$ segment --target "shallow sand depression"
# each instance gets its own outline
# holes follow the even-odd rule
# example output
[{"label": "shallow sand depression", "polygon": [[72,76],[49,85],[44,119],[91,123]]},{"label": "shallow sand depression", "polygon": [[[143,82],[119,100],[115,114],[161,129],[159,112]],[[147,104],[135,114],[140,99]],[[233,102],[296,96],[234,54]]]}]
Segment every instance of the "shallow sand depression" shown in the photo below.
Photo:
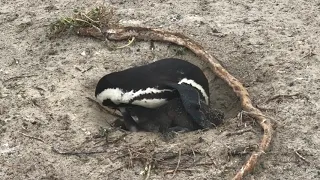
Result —
[{"label": "shallow sand depression", "polygon": [[[5,1],[0,1],[0,164],[0,179],[146,179],[168,179],[174,175],[174,179],[231,179],[257,146],[262,134],[261,128],[249,117],[244,115],[240,121],[238,115],[241,110],[238,99],[229,87],[206,68],[207,64],[201,61],[185,48],[166,43],[135,41],[129,46],[121,49],[113,50],[108,49],[105,43],[92,38],[79,37],[72,35],[50,40],[46,36],[50,23],[61,17],[70,16],[74,9],[91,9],[103,2],[73,1]],[[183,1],[164,0],[136,1],[108,0],[104,2],[115,8],[115,14],[124,25],[160,28],[174,32],[180,32],[201,44],[210,54],[214,55],[229,72],[241,81],[248,90],[254,105],[274,121],[276,132],[269,151],[263,155],[255,169],[246,179],[318,179],[320,175],[320,152],[319,109],[320,27],[320,5],[318,1],[236,1]],[[223,125],[211,130],[180,134],[168,143],[162,141],[156,133],[127,133],[111,128],[109,124],[116,119],[87,98],[94,98],[94,89],[97,82],[104,74],[168,57],[176,57],[190,61],[203,69],[209,80],[211,93],[210,100],[212,106],[224,111],[227,116]],[[120,47],[128,42],[108,42]],[[73,154],[60,154],[64,152],[73,152]]]}]

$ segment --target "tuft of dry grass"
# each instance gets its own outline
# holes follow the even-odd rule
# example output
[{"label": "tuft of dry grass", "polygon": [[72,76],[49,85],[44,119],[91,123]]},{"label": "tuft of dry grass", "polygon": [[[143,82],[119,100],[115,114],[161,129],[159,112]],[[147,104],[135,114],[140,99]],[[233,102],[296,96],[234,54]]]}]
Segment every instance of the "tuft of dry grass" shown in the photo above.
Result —
[{"label": "tuft of dry grass", "polygon": [[75,32],[80,28],[94,28],[101,32],[101,28],[107,27],[112,24],[116,24],[116,22],[112,22],[113,13],[113,9],[105,6],[101,6],[94,8],[87,12],[83,12],[78,10],[74,10],[72,16],[70,17],[63,17],[50,24],[48,35],[49,39],[59,37],[63,35],[65,35],[65,33]]}]

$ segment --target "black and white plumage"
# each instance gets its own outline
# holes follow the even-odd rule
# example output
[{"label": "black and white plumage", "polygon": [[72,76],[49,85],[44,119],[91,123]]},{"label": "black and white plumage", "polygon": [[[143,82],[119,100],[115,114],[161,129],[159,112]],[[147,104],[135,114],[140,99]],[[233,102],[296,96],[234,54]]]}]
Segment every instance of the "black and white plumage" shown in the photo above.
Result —
[{"label": "black and white plumage", "polygon": [[131,68],[121,71],[108,74],[100,79],[96,87],[95,95],[97,99],[102,105],[120,110],[124,118],[125,123],[129,130],[134,131],[138,128],[128,111],[125,109],[132,106],[139,106],[147,108],[157,108],[165,104],[172,99],[180,97],[187,112],[192,116],[194,120],[200,122],[203,117],[199,111],[201,105],[201,101],[208,105],[209,103],[209,86],[208,81],[201,69],[193,64],[183,60],[174,58],[167,58],[145,65]]}]

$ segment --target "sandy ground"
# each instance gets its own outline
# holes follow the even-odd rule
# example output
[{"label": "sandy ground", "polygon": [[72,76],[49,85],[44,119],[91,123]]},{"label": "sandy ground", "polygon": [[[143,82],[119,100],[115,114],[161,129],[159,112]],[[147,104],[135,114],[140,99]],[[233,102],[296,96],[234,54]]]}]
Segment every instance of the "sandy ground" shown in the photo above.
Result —
[{"label": "sandy ground", "polygon": [[[199,179],[230,179],[247,159],[261,138],[261,129],[246,116],[240,122],[236,117],[240,110],[238,101],[230,89],[219,79],[207,72],[212,92],[211,99],[212,105],[224,111],[227,117],[223,126],[203,132],[196,132],[181,134],[168,143],[161,141],[157,134],[145,133],[127,134],[111,128],[109,123],[117,119],[103,111],[86,97],[94,98],[94,89],[97,82],[104,74],[167,57],[176,57],[185,59],[198,65],[205,69],[206,64],[184,49],[171,44],[155,43],[152,50],[150,42],[136,42],[127,48],[111,51],[101,41],[70,35],[50,41],[46,36],[49,25],[59,17],[70,15],[74,9],[91,9],[102,1],[64,0],[43,1],[37,0],[1,0],[0,5],[0,161],[0,179],[144,179],[149,169],[149,179]],[[245,179],[320,179],[320,106],[319,102],[320,78],[320,2],[316,0],[303,1],[299,0],[268,1],[256,0],[207,0],[195,1],[153,0],[145,1],[105,0],[106,3],[116,8],[115,12],[122,24],[154,27],[182,33],[201,43],[210,53],[218,58],[224,67],[247,87],[254,103],[277,123],[276,133],[270,149],[263,157],[252,174],[248,175]],[[91,154],[62,155],[55,151],[91,152]],[[127,42],[117,42],[117,47]]]}]

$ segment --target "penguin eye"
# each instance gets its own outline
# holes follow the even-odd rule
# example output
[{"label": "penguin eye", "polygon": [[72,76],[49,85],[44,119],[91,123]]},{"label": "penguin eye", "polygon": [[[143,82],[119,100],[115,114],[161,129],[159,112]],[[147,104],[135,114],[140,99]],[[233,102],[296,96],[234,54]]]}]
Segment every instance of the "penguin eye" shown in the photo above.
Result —
[{"label": "penguin eye", "polygon": [[107,106],[111,108],[115,108],[118,106],[109,99],[105,99],[107,100],[103,100],[102,105]]}]

